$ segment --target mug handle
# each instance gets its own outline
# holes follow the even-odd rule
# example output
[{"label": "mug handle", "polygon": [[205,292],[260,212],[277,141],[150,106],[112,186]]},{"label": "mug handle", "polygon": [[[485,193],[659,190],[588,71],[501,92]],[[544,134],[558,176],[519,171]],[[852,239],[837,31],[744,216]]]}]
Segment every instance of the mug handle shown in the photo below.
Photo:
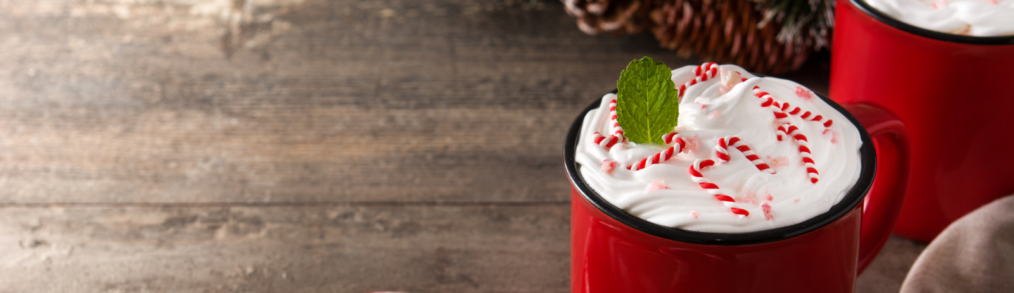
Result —
[{"label": "mug handle", "polygon": [[862,217],[857,275],[862,273],[875,258],[886,243],[897,221],[905,196],[909,177],[910,159],[909,136],[908,128],[897,116],[880,106],[875,104],[865,102],[842,105],[846,110],[856,117],[867,130],[875,143],[878,161],[874,182],[864,201],[864,211]]}]

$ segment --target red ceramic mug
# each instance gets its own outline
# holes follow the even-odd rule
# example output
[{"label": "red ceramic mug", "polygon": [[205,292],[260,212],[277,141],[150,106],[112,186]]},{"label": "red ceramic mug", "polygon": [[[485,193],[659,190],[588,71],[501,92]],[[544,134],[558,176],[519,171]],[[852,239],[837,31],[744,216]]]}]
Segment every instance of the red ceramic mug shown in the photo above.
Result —
[{"label": "red ceramic mug", "polygon": [[920,241],[929,242],[954,220],[997,198],[1014,193],[1014,153],[1008,150],[1014,139],[1014,77],[1014,36],[998,37],[977,37],[953,35],[922,29],[895,20],[859,0],[838,0],[834,31],[830,83],[830,97],[843,104],[860,104],[874,108],[885,108],[896,114],[909,129],[911,137],[911,173],[907,195],[894,232],[898,235]]},{"label": "red ceramic mug", "polygon": [[[605,200],[585,183],[575,161],[576,146],[583,120],[588,112],[599,105],[598,100],[580,114],[569,131],[565,147],[565,163],[572,186],[571,241],[571,293],[664,292],[853,292],[856,277],[869,263],[887,240],[901,204],[902,197],[895,196],[905,181],[906,132],[896,118],[889,113],[862,106],[851,108],[855,117],[831,100],[820,96],[856,126],[862,121],[875,137],[884,139],[878,143],[881,148],[901,155],[891,156],[881,162],[890,172],[886,174],[877,170],[877,153],[870,135],[863,127],[858,127],[863,144],[860,150],[861,172],[857,182],[844,198],[827,212],[804,222],[786,227],[755,232],[733,234],[696,232],[657,225],[629,214]],[[890,175],[877,179],[881,188],[870,190],[875,176]]]}]

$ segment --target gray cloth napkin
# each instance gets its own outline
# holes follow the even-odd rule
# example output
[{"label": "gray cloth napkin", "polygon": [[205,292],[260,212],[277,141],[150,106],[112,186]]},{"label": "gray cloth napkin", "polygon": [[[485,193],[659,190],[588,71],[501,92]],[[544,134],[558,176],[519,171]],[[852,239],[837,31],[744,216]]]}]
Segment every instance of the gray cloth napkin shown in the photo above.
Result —
[{"label": "gray cloth napkin", "polygon": [[1014,292],[1014,194],[997,200],[978,209],[954,222],[932,241],[915,262],[908,274],[901,288],[901,293],[918,292]]}]

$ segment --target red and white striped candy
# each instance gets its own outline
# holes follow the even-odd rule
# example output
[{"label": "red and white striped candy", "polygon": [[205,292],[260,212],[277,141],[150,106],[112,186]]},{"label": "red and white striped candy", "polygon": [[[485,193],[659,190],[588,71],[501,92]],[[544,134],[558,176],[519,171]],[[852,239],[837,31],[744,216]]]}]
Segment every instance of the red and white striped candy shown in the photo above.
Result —
[{"label": "red and white striped candy", "polygon": [[696,84],[702,82],[706,81],[715,77],[718,72],[718,64],[713,62],[706,62],[699,66],[694,69],[695,77],[693,80],[687,82],[683,85],[680,86],[678,96],[681,99],[687,88]]},{"label": "red and white striped candy", "polygon": [[692,181],[698,183],[700,187],[704,189],[725,205],[730,208],[731,212],[742,217],[749,216],[749,211],[739,208],[735,199],[730,196],[723,194],[720,190],[718,186],[703,176],[700,170],[714,165],[715,161],[708,159],[698,159],[690,166],[689,171]]},{"label": "red and white striped candy", "polygon": [[[669,144],[673,142],[674,139],[678,137],[678,133],[675,131],[674,131],[667,134],[663,135],[663,142],[664,140],[665,144]],[[685,142],[684,142],[680,144],[685,144]],[[681,138],[680,138],[681,140],[683,139]]]},{"label": "red and white striped candy", "polygon": [[829,119],[825,119],[822,115],[817,114],[813,114],[809,111],[804,111],[798,107],[793,107],[788,103],[786,102],[781,104],[781,110],[790,115],[797,115],[804,119],[816,122],[819,122],[826,127],[830,127],[833,123],[833,121]]},{"label": "red and white striped candy", "polygon": [[775,174],[775,170],[762,160],[759,156],[754,153],[750,147],[737,137],[733,136],[734,137],[726,137],[720,138],[718,143],[715,148],[718,161],[720,163],[728,162],[731,158],[728,151],[728,147],[731,146],[739,151],[758,168],[758,170],[772,174]]},{"label": "red and white striped candy", "polygon": [[779,141],[783,135],[792,137],[799,146],[798,150],[802,158],[802,160],[807,169],[807,172],[811,182],[815,184],[819,181],[819,174],[815,166],[815,164],[810,151],[807,137],[801,133],[797,127],[789,123],[785,123],[777,128]]},{"label": "red and white striped candy", "polygon": [[761,106],[767,108],[771,109],[774,113],[776,119],[784,119],[789,116],[781,110],[779,102],[775,100],[773,96],[772,96],[767,92],[762,91],[759,86],[754,86],[753,91],[754,95],[759,98],[763,100]]},{"label": "red and white striped candy", "polygon": [[610,118],[612,123],[612,127],[613,135],[618,138],[620,142],[626,142],[627,138],[624,136],[624,132],[617,119],[618,117],[616,110],[617,106],[617,99],[613,99],[609,101]]},{"label": "red and white striped candy", "polygon": [[762,91],[759,86],[754,86],[753,91],[755,96],[763,100],[761,106],[763,107],[770,108],[774,113],[776,119],[783,119],[791,115],[798,116],[803,119],[820,123],[826,127],[830,127],[833,123],[833,121],[829,119],[825,119],[822,115],[816,114],[809,111],[805,111],[799,107],[793,107],[788,103],[777,100],[767,92]]},{"label": "red and white striped candy", "polygon": [[667,161],[674,155],[679,153],[686,148],[686,143],[680,135],[673,132],[663,137],[667,144],[673,142],[677,143],[661,152],[655,154],[647,158],[641,160],[637,163],[627,167],[628,170],[637,171],[652,165]]},{"label": "red and white striped candy", "polygon": [[694,70],[695,75],[697,76],[701,76],[701,75],[706,72],[713,71],[715,72],[709,72],[712,77],[717,73],[718,68],[718,64],[714,62],[706,62],[701,65],[697,66]]},{"label": "red and white striped candy", "polygon": [[610,137],[605,137],[598,132],[594,132],[592,135],[592,139],[594,143],[599,145],[608,151],[619,141],[618,137],[614,135],[608,136]]},{"label": "red and white striped candy", "polygon": [[799,129],[795,126],[789,123],[785,123],[785,124],[778,126],[776,130],[776,137],[778,141],[782,141],[784,137],[788,136],[789,131],[790,132],[794,132]]}]

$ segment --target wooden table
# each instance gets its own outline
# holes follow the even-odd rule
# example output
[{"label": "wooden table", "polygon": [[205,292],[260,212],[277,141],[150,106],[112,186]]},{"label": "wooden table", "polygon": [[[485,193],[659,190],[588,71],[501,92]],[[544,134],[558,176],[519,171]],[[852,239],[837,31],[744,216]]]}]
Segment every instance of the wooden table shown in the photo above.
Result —
[{"label": "wooden table", "polygon": [[[557,1],[408,0],[360,1],[283,0],[159,1],[0,0],[0,292],[363,292],[382,289],[416,292],[568,292],[569,280],[569,186],[562,167],[562,146],[565,130],[582,107],[614,87],[619,70],[629,61],[649,54],[673,67],[696,63],[660,49],[650,36],[588,36],[580,33]],[[860,279],[860,292],[894,292],[923,245],[893,237],[877,262]],[[828,59],[825,54],[808,63],[803,71],[789,76],[823,93],[827,89]]]}]

